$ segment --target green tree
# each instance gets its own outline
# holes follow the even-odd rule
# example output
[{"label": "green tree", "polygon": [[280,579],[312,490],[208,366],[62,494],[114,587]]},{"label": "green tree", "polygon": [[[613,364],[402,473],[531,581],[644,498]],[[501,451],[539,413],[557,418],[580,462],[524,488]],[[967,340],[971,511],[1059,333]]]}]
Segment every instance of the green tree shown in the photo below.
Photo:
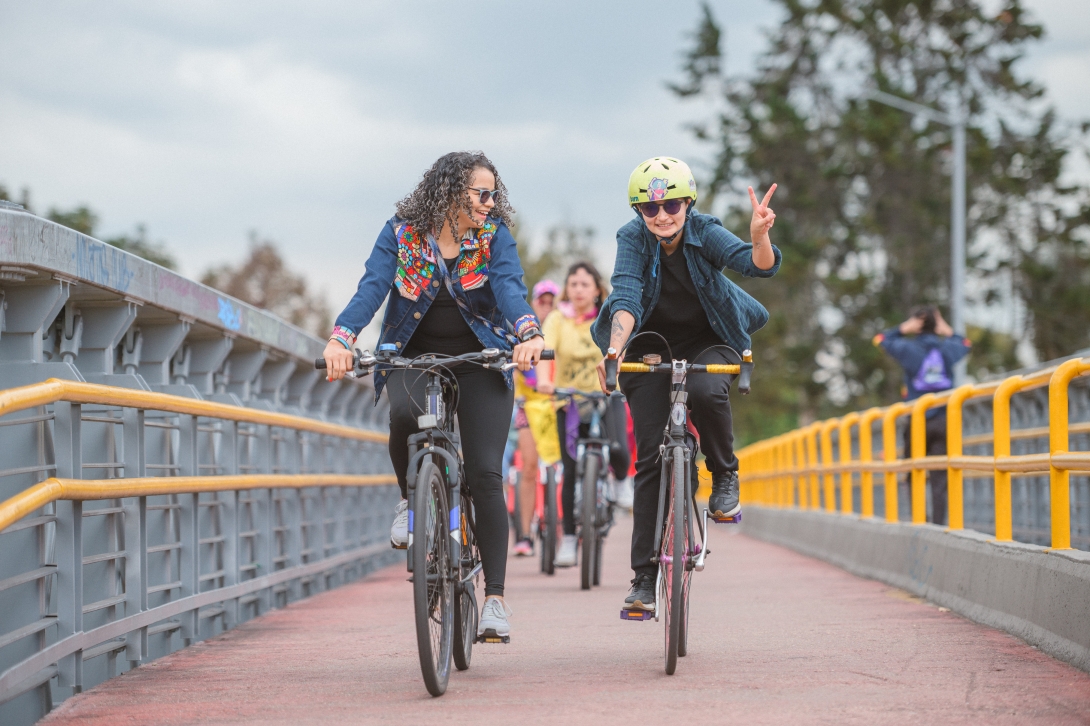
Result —
[{"label": "green tree", "polygon": [[324,295],[309,291],[304,276],[290,272],[274,241],[261,238],[257,232],[251,232],[249,257],[238,266],[224,265],[206,270],[200,282],[259,308],[266,309],[291,323],[324,339],[330,333],[332,314]]},{"label": "green tree", "polygon": [[[163,243],[149,240],[145,226],[141,224],[136,227],[135,233],[131,235],[125,234],[101,240],[106,243],[129,252],[171,270],[177,270],[177,262]],[[88,205],[80,205],[68,210],[51,208],[46,216],[47,219],[91,237],[95,237],[99,221],[98,215]],[[19,204],[33,214],[29,189],[23,188]],[[7,188],[0,184],[0,200],[12,201]]]},{"label": "green tree", "polygon": [[516,224],[511,231],[517,242],[517,249],[524,273],[524,281],[529,292],[538,281],[551,277],[559,286],[563,282],[560,278],[564,275],[568,266],[577,261],[584,260],[597,264],[594,253],[596,232],[593,227],[562,223],[549,228],[546,232],[544,243],[538,250],[526,239],[526,233]]},{"label": "green tree", "polygon": [[[703,183],[701,209],[721,211],[732,228],[744,230],[749,206],[740,193],[748,183],[765,190],[773,181],[781,185],[772,204],[779,215],[773,237],[786,259],[775,279],[739,281],[770,308],[771,322],[753,339],[760,370],[754,404],[744,416],[762,436],[809,419],[895,399],[901,384],[900,370],[869,342],[876,333],[903,320],[915,304],[949,302],[949,130],[865,99],[870,87],[948,111],[957,102],[969,113],[970,269],[985,302],[999,294],[1003,279],[1028,310],[1031,337],[1040,355],[1050,357],[1088,344],[1088,326],[1068,322],[1090,314],[1086,192],[1060,184],[1063,162],[1073,145],[1069,133],[1042,102],[1043,88],[1017,73],[1017,60],[1044,29],[1028,20],[1019,0],[1005,0],[1002,11],[992,16],[980,0],[777,0],[785,15],[751,77],[731,77],[722,72],[722,32],[708,4],[683,63],[683,81],[671,86],[681,98],[698,97],[719,106],[715,117],[691,127],[713,150]],[[969,366],[978,372],[1011,363],[994,335],[982,335]]]}]

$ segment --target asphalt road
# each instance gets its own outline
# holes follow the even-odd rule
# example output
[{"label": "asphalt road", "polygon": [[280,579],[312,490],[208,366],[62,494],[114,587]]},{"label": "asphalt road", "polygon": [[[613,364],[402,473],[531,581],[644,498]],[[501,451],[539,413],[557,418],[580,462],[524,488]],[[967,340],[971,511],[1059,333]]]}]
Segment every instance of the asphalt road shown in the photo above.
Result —
[{"label": "asphalt road", "polygon": [[899,591],[720,526],[714,530],[707,570],[694,576],[689,656],[681,659],[674,677],[663,673],[663,624],[620,621],[619,610],[628,586],[629,519],[621,517],[607,544],[603,586],[590,592],[579,591],[577,569],[563,570],[551,578],[538,573],[537,558],[509,560],[507,598],[515,612],[511,645],[476,645],[470,671],[453,673],[446,696],[430,698],[420,681],[409,586],[403,566],[387,568],[360,582],[325,593],[251,621],[230,632],[151,663],[66,701],[45,720],[45,724],[370,723],[622,724],[640,726],[669,722],[770,724],[793,723],[1090,724],[1090,675],[1049,657],[1012,636],[979,625]]}]

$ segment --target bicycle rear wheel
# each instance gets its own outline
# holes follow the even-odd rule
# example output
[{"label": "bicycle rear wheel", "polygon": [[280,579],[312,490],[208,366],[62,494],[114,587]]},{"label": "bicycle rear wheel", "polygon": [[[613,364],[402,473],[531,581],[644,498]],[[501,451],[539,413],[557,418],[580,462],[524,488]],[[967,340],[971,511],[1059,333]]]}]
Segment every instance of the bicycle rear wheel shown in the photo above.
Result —
[{"label": "bicycle rear wheel", "polygon": [[584,470],[582,483],[581,520],[581,589],[588,590],[592,587],[594,578],[595,555],[597,540],[597,488],[599,461],[596,455],[586,455],[584,461]]},{"label": "bicycle rear wheel", "polygon": [[462,545],[462,556],[459,568],[459,581],[455,584],[454,611],[454,628],[453,659],[457,670],[467,670],[471,663],[473,645],[476,640],[479,616],[476,597],[476,577],[464,582],[479,561],[473,529],[470,523],[472,518],[466,511],[472,507],[471,501],[463,497],[460,518]]},{"label": "bicycle rear wheel", "polygon": [[541,542],[542,571],[549,575],[555,574],[555,562],[557,539],[558,519],[557,487],[554,466],[548,466],[546,472],[546,476],[543,524]]},{"label": "bicycle rear wheel", "polygon": [[454,632],[449,534],[449,515],[445,481],[439,469],[432,462],[424,462],[418,472],[411,518],[411,540],[413,563],[413,584],[415,617],[420,665],[426,688],[431,695],[438,696],[445,692],[450,672]]},{"label": "bicycle rear wheel", "polygon": [[660,567],[662,567],[663,601],[660,606],[665,613],[665,672],[671,675],[675,672],[681,639],[684,632],[682,624],[684,617],[684,585],[686,534],[684,518],[684,501],[686,489],[684,485],[685,460],[675,449],[670,463],[671,473],[667,495],[668,509],[666,515],[660,557]]}]

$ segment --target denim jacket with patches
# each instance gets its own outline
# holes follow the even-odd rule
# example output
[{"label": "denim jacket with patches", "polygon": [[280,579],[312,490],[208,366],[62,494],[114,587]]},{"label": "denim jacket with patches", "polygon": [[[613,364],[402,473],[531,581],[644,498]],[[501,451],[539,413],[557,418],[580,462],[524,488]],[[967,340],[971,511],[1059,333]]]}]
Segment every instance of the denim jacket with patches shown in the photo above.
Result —
[{"label": "denim jacket with patches", "polygon": [[[726,277],[721,270],[728,268],[747,277],[771,277],[778,271],[782,253],[773,245],[775,263],[769,270],[761,270],[752,263],[752,247],[724,228],[720,219],[710,215],[691,213],[686,219],[682,249],[700,302],[716,335],[739,353],[751,347],[750,335],[765,325],[769,317],[766,309],[755,299]],[[611,282],[613,288],[592,328],[594,340],[604,353],[609,346],[612,318],[619,309],[631,313],[635,319],[632,335],[638,333],[658,301],[661,289],[660,258],[662,246],[638,217],[622,227],[617,234],[617,254]]]},{"label": "denim jacket with patches", "polygon": [[[454,274],[447,273],[433,237],[419,233],[396,216],[388,221],[376,241],[355,295],[337,318],[332,336],[350,349],[361,330],[368,325],[381,304],[389,297],[378,344],[392,343],[403,350],[434,300],[440,285],[446,284],[464,318],[483,346],[511,350],[522,333],[540,324],[526,300],[527,293],[514,239],[504,222],[489,218],[481,229],[472,231],[463,236]],[[386,381],[388,370],[380,366],[375,377],[376,400]],[[513,385],[509,371],[506,375],[508,386]]]}]

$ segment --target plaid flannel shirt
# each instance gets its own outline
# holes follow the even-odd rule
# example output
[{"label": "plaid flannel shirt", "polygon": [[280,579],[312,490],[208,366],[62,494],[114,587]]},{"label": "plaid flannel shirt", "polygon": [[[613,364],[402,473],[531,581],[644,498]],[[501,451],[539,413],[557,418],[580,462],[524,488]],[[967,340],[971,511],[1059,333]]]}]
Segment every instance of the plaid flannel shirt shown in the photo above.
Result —
[{"label": "plaid flannel shirt", "polygon": [[[768,319],[768,312],[759,302],[726,277],[721,270],[728,268],[747,277],[772,277],[780,267],[782,254],[774,245],[775,264],[768,270],[760,270],[752,263],[752,247],[724,228],[718,217],[692,212],[686,221],[682,247],[699,299],[713,329],[723,342],[740,352],[751,347],[750,335],[765,325]],[[633,336],[638,332],[657,303],[661,289],[660,261],[661,245],[638,217],[624,226],[617,232],[617,254],[611,282],[613,288],[593,327],[594,339],[604,354],[609,344],[612,317],[617,310],[625,310],[635,317]]]}]

